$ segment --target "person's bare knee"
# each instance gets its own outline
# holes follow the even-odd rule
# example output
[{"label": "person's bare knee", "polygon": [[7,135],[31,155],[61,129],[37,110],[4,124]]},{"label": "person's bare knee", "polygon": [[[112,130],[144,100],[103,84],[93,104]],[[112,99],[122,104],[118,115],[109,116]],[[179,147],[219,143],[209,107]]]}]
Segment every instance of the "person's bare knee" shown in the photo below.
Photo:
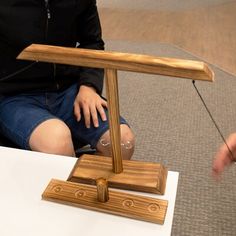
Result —
[{"label": "person's bare knee", "polygon": [[[121,144],[122,158],[125,159],[131,159],[132,156],[134,151],[135,141],[134,135],[130,128],[127,125],[123,124],[120,126],[121,130]],[[111,151],[110,138],[109,131],[106,131],[101,137],[98,142],[97,147],[98,152],[105,156],[111,156]]]},{"label": "person's bare knee", "polygon": [[29,143],[31,150],[54,154],[72,156],[74,156],[74,149],[70,131],[66,124],[61,121],[62,120],[54,119],[50,119],[38,125],[32,133],[30,137]]},{"label": "person's bare knee", "polygon": [[134,135],[132,131],[127,125],[123,124],[121,126],[121,137],[122,155],[123,159],[131,159],[132,156],[134,152],[135,143],[135,139]]}]

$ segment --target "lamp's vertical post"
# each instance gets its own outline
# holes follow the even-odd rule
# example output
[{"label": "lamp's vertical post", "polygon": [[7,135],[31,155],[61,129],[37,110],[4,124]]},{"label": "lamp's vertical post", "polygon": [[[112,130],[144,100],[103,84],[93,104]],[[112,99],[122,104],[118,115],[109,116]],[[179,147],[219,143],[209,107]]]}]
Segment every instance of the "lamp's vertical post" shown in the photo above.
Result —
[{"label": "lamp's vertical post", "polygon": [[105,69],[106,79],[106,92],[108,104],[109,120],[110,135],[111,143],[111,148],[113,167],[113,172],[117,174],[123,172],[122,156],[121,151],[121,144],[120,123],[119,102],[118,87],[117,70],[113,69]]}]

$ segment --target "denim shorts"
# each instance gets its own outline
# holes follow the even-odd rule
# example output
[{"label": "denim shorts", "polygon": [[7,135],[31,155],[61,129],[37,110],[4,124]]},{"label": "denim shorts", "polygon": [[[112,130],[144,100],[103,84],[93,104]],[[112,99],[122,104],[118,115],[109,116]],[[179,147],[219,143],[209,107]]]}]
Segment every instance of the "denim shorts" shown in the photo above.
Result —
[{"label": "denim shorts", "polygon": [[[76,84],[61,92],[34,93],[20,94],[16,96],[0,96],[0,132],[15,143],[21,148],[30,150],[29,141],[31,134],[36,127],[43,122],[49,119],[56,118],[61,120],[66,123],[70,130],[74,141],[80,146],[90,144],[92,148],[95,148],[99,139],[109,128],[108,121],[102,121],[98,114],[99,125],[96,129],[92,124],[90,128],[86,128],[83,115],[78,123],[76,119],[73,108],[74,101],[78,91],[77,85]],[[120,117],[120,124],[128,124],[124,118]],[[106,109],[107,118],[108,117],[108,113]]]}]

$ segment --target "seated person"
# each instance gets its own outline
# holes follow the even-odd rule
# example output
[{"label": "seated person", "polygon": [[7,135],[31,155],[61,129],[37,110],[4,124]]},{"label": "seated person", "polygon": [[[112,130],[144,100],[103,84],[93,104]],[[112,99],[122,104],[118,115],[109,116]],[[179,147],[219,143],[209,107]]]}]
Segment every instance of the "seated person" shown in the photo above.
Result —
[{"label": "seated person", "polygon": [[[17,55],[26,47],[33,43],[82,48],[104,50],[104,43],[101,36],[101,28],[95,0],[82,0],[78,1],[64,0],[58,1],[42,0],[38,1],[32,0],[25,1],[17,0],[1,0],[0,7],[0,123],[0,132],[20,147],[25,149],[48,153],[71,156],[75,156],[74,144],[90,144],[92,148],[96,148],[99,153],[106,156],[110,155],[108,122],[107,117],[107,102],[101,96],[103,85],[104,70],[100,69],[69,66],[50,63],[34,62],[16,60]],[[130,159],[134,149],[134,136],[125,119],[120,117],[122,152],[123,158]]]}]

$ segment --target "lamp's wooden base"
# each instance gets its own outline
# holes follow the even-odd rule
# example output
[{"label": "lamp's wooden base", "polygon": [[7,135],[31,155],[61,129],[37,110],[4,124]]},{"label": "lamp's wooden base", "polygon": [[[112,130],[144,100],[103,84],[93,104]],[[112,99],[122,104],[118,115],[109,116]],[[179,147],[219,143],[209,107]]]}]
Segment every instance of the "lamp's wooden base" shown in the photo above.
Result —
[{"label": "lamp's wooden base", "polygon": [[123,216],[136,219],[160,224],[164,223],[168,202],[165,200],[159,200],[154,198],[139,196],[122,192],[110,190],[109,193],[109,200],[106,202],[99,202],[97,199],[97,191],[96,186],[90,186],[82,184],[74,183],[67,181],[63,181],[52,179],[51,181],[42,195],[43,199],[62,203],[77,206],[79,207],[117,215]]},{"label": "lamp's wooden base", "polygon": [[167,169],[162,165],[158,163],[143,162],[139,161],[123,160],[123,172],[119,174],[113,173],[112,168],[112,160],[110,157],[106,157],[93,155],[83,155],[77,162],[68,179],[68,181],[89,184],[96,184],[96,180],[100,178],[105,178],[108,182],[109,187],[138,191],[151,193],[164,194],[165,190],[167,174]]}]

